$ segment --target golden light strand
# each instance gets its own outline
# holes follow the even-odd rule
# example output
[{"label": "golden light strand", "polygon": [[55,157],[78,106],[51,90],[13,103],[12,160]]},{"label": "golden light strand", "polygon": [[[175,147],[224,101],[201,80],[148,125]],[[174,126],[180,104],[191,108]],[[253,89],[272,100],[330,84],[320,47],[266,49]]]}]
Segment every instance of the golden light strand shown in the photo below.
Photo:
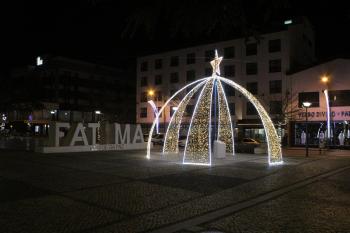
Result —
[{"label": "golden light strand", "polygon": [[211,106],[214,82],[214,78],[210,78],[207,82],[203,88],[199,97],[193,114],[188,132],[186,144],[184,152],[183,163],[194,164],[202,164],[211,165],[211,141],[210,143],[211,135]]},{"label": "golden light strand", "polygon": [[206,81],[203,81],[194,87],[182,100],[178,106],[178,108],[174,113],[172,117],[168,127],[167,130],[164,143],[163,152],[164,154],[169,153],[178,153],[178,148],[179,134],[180,128],[182,121],[183,115],[189,102],[193,96],[199,89],[199,88],[203,86]]},{"label": "golden light strand", "polygon": [[226,146],[226,152],[230,152],[234,154],[234,146],[233,133],[231,117],[230,112],[225,93],[220,80],[217,80],[217,86],[219,114],[218,129],[218,140],[225,142]]},{"label": "golden light strand", "polygon": [[218,77],[220,80],[233,87],[246,97],[254,106],[256,109],[262,121],[265,131],[267,139],[268,151],[268,158],[269,164],[278,164],[283,163],[282,156],[282,152],[279,138],[276,130],[273,124],[271,119],[266,111],[257,98],[243,87],[236,83],[231,80],[222,77]]}]

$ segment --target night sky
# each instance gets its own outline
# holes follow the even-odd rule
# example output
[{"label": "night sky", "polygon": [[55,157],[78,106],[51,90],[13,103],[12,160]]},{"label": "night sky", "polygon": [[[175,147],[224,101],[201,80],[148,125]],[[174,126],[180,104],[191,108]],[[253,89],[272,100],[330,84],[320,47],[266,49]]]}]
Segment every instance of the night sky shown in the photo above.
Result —
[{"label": "night sky", "polygon": [[[2,22],[2,37],[1,48],[3,60],[2,65],[2,72],[16,66],[32,63],[37,55],[46,54],[62,55],[114,66],[134,64],[135,56],[220,40],[226,40],[242,34],[242,22],[246,22],[244,28],[249,30],[253,28],[258,31],[266,25],[275,20],[282,20],[294,15],[306,15],[315,26],[317,55],[320,61],[338,57],[350,57],[350,11],[349,4],[342,1],[274,1],[263,0],[249,1],[226,0],[220,1],[159,1],[145,1],[141,5],[131,0],[124,4],[120,1],[102,0],[68,1],[11,1],[11,6],[2,6],[2,13],[6,13]],[[243,14],[244,20],[240,21],[235,19],[240,19]]]}]

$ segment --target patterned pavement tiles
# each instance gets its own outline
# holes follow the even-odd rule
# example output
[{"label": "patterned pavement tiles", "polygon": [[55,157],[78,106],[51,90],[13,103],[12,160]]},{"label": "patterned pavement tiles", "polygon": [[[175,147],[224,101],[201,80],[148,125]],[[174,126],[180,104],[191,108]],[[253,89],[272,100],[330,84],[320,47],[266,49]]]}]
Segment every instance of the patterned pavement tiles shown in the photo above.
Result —
[{"label": "patterned pavement tiles", "polygon": [[176,188],[199,192],[204,194],[208,194],[230,188],[243,183],[247,181],[246,179],[234,177],[218,176],[214,176],[205,174],[191,173],[179,173],[177,174],[167,175],[165,176],[155,177],[143,180],[145,182]]},{"label": "patterned pavement tiles", "polygon": [[98,208],[82,203],[77,202],[60,196],[48,196],[41,198],[34,198],[22,200],[14,202],[0,203],[0,220],[1,232],[6,233],[50,233],[75,232],[120,220],[123,216],[121,214]]},{"label": "patterned pavement tiles", "polygon": [[94,231],[98,233],[115,232],[140,232],[147,231],[158,228],[158,227],[180,221],[230,205],[255,197],[260,194],[268,192],[305,179],[342,166],[342,162],[340,161],[324,160],[326,161],[315,161],[311,163],[307,163],[294,167],[288,167],[280,172],[246,183],[244,183],[235,187],[218,192],[208,196],[200,197],[196,199],[150,213],[126,220]]},{"label": "patterned pavement tiles", "polygon": [[197,192],[193,192],[185,190],[172,188],[158,185],[145,183],[140,181],[136,181],[134,182],[111,185],[77,192],[65,193],[64,195],[85,201],[100,206],[117,210],[128,215],[138,215],[147,212],[155,211],[155,210],[181,203],[183,202],[200,196],[201,194]]},{"label": "patterned pavement tiles", "polygon": [[51,193],[50,191],[44,190],[22,182],[14,180],[10,180],[5,178],[0,178],[0,203],[6,202],[10,202],[19,200],[23,199],[39,197],[50,195]]},{"label": "patterned pavement tiles", "polygon": [[40,164],[25,162],[13,162],[6,164],[2,163],[0,171],[0,176],[13,180],[21,181],[31,185],[53,191],[60,192],[72,191],[85,188],[108,184],[125,182],[127,180],[114,175],[90,172],[91,171],[82,171],[53,166],[49,166],[44,164]]},{"label": "patterned pavement tiles", "polygon": [[350,228],[350,198],[350,189],[348,181],[350,174],[349,168],[347,171],[320,181],[309,186],[299,189],[273,200],[264,203],[252,208],[247,209],[224,218],[203,225],[208,231],[239,232],[312,232],[316,233],[321,232],[349,232]]}]

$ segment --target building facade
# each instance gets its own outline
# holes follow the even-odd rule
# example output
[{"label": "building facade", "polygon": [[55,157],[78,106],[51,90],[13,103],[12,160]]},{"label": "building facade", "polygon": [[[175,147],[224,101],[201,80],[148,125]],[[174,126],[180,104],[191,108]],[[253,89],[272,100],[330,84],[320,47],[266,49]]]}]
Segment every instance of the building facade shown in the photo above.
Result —
[{"label": "building facade", "polygon": [[[315,61],[314,44],[314,33],[311,25],[305,17],[285,25],[281,21],[282,29],[261,35],[257,38],[241,38],[193,47],[157,54],[137,58],[137,68],[136,99],[137,103],[136,114],[137,123],[143,124],[145,131],[155,118],[151,107],[146,101],[152,99],[159,108],[179,89],[189,83],[212,74],[210,62],[214,56],[215,48],[223,59],[221,66],[221,76],[228,78],[245,87],[260,100],[273,117],[281,114],[288,87],[287,72],[296,68],[309,65]],[[252,134],[264,137],[264,133],[256,112],[253,106],[235,90],[227,88],[226,92],[232,117],[236,128],[242,128],[241,132],[248,136]],[[165,111],[160,118],[160,127],[163,132],[172,115],[172,107],[179,104],[175,101],[165,108]],[[193,110],[194,101],[191,101],[189,111]]]},{"label": "building facade", "polygon": [[[312,146],[319,146],[321,140],[327,138],[327,102],[324,90],[328,90],[329,101],[330,141],[330,145],[338,147],[340,146],[349,147],[350,131],[349,125],[350,121],[350,60],[342,59],[337,59],[311,67],[308,69],[293,73],[289,75],[290,87],[290,91],[295,98],[291,98],[290,111],[294,113],[290,123],[290,144],[294,146],[301,146],[305,145],[306,129],[306,124],[308,125],[308,143]],[[302,107],[302,102],[310,102],[311,106],[308,109],[308,121],[306,122],[306,109]]]},{"label": "building facade", "polygon": [[6,107],[2,106],[2,110],[5,115],[9,124],[15,127],[16,123],[25,123],[18,130],[23,131],[27,124],[35,133],[45,133],[47,130],[47,126],[50,121],[83,122],[95,122],[102,119],[107,119],[123,123],[134,123],[135,119],[131,116],[135,116],[135,95],[131,90],[135,89],[132,80],[127,78],[125,72],[110,67],[64,57],[54,56],[56,57],[38,57],[35,65],[14,69],[11,74],[7,88],[9,92]]}]

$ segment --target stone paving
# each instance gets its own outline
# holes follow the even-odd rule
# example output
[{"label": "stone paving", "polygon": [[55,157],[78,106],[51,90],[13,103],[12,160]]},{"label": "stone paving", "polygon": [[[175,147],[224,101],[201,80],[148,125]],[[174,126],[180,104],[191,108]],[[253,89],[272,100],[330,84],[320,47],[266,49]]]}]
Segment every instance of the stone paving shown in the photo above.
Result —
[{"label": "stone paving", "polygon": [[[308,158],[297,156],[283,158],[285,162],[282,166],[268,166],[266,155],[257,155],[239,154],[235,157],[228,157],[223,160],[215,160],[213,167],[184,165],[180,164],[175,158],[170,161],[164,159],[155,151],[151,160],[144,159],[145,152],[100,152],[57,154],[40,154],[27,151],[0,150],[0,233],[63,232],[81,233],[124,232],[350,232],[350,156],[312,156]],[[295,185],[300,183],[300,187],[245,208],[237,208],[242,203],[254,202],[258,198]],[[236,211],[221,215],[220,210],[237,206]],[[333,172],[325,178],[316,177]],[[316,179],[306,185],[301,182]]]}]

